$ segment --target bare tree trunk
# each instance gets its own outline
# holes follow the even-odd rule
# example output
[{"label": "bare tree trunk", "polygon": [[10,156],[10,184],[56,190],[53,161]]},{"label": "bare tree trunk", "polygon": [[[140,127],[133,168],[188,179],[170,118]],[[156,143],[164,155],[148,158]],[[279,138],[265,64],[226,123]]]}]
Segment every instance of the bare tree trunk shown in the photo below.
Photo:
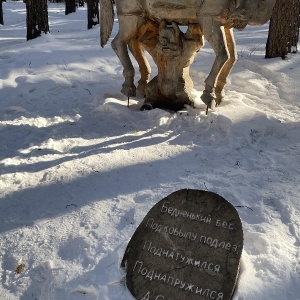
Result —
[{"label": "bare tree trunk", "polygon": [[76,5],[75,0],[66,0],[65,3],[65,15],[69,15],[68,14],[76,12]]},{"label": "bare tree trunk", "polygon": [[0,0],[0,24],[4,25],[3,12],[2,0]]},{"label": "bare tree trunk", "polygon": [[286,58],[288,53],[292,52],[292,47],[294,43],[295,38],[297,35],[298,24],[300,8],[300,0],[277,0],[276,2],[270,22],[268,39],[266,46],[266,53],[265,57],[268,58],[281,57],[284,59]]},{"label": "bare tree trunk", "polygon": [[295,21],[293,25],[294,25],[292,31],[293,31],[292,35],[291,50],[292,53],[296,53],[297,51],[297,46],[299,39],[300,18],[300,0],[294,0],[294,19]]},{"label": "bare tree trunk", "polygon": [[48,13],[47,0],[26,0],[27,22],[27,40],[30,40],[35,38],[41,35],[42,32],[46,33],[49,32],[48,17]]},{"label": "bare tree trunk", "polygon": [[99,4],[98,0],[87,0],[87,4],[88,18],[88,29],[90,29],[95,25],[99,24]]}]

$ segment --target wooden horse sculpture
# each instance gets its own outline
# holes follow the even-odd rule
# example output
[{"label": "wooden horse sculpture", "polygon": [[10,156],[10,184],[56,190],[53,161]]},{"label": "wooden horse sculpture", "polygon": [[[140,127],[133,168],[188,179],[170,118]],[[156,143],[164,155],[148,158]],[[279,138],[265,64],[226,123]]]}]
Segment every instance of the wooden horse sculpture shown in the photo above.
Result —
[{"label": "wooden horse sculpture", "polygon": [[[196,24],[200,26],[202,33],[214,51],[216,56],[211,70],[205,81],[205,88],[201,97],[202,101],[210,108],[220,104],[224,96],[224,88],[228,76],[233,66],[237,59],[236,48],[233,32],[233,28],[243,29],[247,25],[261,25],[265,23],[270,19],[276,0],[190,0],[186,1],[178,0],[115,0],[119,24],[119,29],[118,33],[111,43],[113,49],[116,53],[123,67],[123,75],[125,79],[121,92],[128,97],[136,95],[136,88],[134,84],[134,78],[135,72],[128,53],[128,47],[138,63],[141,76],[138,86],[139,91],[145,94],[145,88],[147,84],[151,70],[148,62],[144,54],[143,46],[139,39],[139,29],[150,20],[159,24],[164,20],[169,24],[174,22],[180,25]],[[114,19],[113,5],[112,0],[100,0],[100,20],[101,46],[104,47],[108,40],[112,30]]]}]

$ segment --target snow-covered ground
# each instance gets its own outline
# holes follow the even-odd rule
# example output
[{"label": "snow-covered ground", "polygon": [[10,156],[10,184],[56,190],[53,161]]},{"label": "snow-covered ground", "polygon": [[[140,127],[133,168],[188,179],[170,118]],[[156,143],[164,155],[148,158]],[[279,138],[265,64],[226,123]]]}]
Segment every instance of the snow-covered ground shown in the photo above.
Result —
[{"label": "snow-covered ground", "polygon": [[[214,54],[208,45],[204,47],[192,66],[191,71],[198,99],[198,109],[191,108],[175,113],[157,109],[143,112],[137,111],[142,102],[132,98],[128,109],[125,97],[119,92],[123,79],[120,63],[109,44],[102,50],[99,45],[99,26],[87,31],[86,8],[81,8],[75,13],[65,17],[63,4],[49,4],[49,20],[51,33],[26,43],[25,12],[24,2],[3,2],[5,25],[0,28],[0,300],[52,300],[107,299],[130,300],[133,296],[122,286],[123,273],[119,266],[126,246],[133,233],[151,207],[164,197],[181,188],[203,189],[219,193],[236,207],[242,220],[244,232],[244,247],[241,271],[234,300],[300,300],[300,92],[299,88],[300,66],[300,54],[290,55],[287,60],[276,59],[265,60],[263,55],[269,26],[253,27],[236,33],[239,58],[226,87],[226,99],[222,105],[206,116],[205,107],[199,99],[204,82],[213,62]],[[14,272],[20,264],[26,265],[18,275]],[[116,21],[112,36],[116,34],[118,26]]]}]

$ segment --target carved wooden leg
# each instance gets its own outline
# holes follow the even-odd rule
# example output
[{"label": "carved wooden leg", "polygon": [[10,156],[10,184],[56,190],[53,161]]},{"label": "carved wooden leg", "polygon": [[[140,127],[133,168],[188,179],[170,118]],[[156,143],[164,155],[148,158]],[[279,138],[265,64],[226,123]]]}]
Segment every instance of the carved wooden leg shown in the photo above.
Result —
[{"label": "carved wooden leg", "polygon": [[215,89],[216,99],[216,105],[220,105],[225,95],[224,91],[224,87],[227,81],[227,78],[231,71],[237,59],[236,45],[233,34],[233,29],[228,28],[224,28],[224,30],[226,41],[227,47],[229,54],[229,58],[226,62],[221,71],[218,77],[217,82]]},{"label": "carved wooden leg", "polygon": [[138,90],[144,97],[145,95],[145,88],[148,82],[150,77],[151,69],[150,65],[145,55],[142,45],[137,38],[134,38],[130,40],[129,45],[130,50],[137,61],[139,66],[141,77],[138,83]]},{"label": "carved wooden leg", "polygon": [[121,92],[128,97],[132,97],[136,95],[136,88],[134,84],[134,79],[135,71],[129,56],[128,50],[127,46],[128,46],[130,40],[136,37],[138,26],[139,21],[139,17],[135,16],[126,16],[118,15],[119,23],[119,32],[113,40],[111,44],[113,49],[117,55],[123,67],[123,75],[125,80],[122,86]]},{"label": "carved wooden leg", "polygon": [[206,39],[209,43],[213,49],[216,55],[216,57],[211,70],[208,76],[205,81],[206,85],[205,84],[205,89],[201,97],[202,101],[210,108],[214,108],[216,104],[216,94],[215,88],[217,84],[218,77],[223,67],[229,58],[229,54],[225,42],[226,42],[224,30],[224,27],[220,26],[219,22],[215,21],[211,18],[204,18],[202,21],[202,25],[203,33]]}]

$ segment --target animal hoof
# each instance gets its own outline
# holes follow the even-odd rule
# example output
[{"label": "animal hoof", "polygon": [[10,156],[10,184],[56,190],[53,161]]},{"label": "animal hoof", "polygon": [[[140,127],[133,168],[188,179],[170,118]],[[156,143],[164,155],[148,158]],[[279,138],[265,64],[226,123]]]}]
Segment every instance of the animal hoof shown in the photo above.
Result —
[{"label": "animal hoof", "polygon": [[201,99],[208,107],[209,108],[213,110],[216,106],[216,101],[213,93],[206,91],[204,91],[201,97]]},{"label": "animal hoof", "polygon": [[145,96],[146,94],[145,90],[146,88],[147,82],[141,82],[141,80],[138,84],[138,85],[137,89],[140,94]]},{"label": "animal hoof", "polygon": [[224,97],[216,97],[215,102],[217,107],[218,106],[223,102]]},{"label": "animal hoof", "polygon": [[121,93],[128,97],[135,97],[136,95],[136,88],[134,84],[130,84],[130,85],[124,83],[122,86]]}]

